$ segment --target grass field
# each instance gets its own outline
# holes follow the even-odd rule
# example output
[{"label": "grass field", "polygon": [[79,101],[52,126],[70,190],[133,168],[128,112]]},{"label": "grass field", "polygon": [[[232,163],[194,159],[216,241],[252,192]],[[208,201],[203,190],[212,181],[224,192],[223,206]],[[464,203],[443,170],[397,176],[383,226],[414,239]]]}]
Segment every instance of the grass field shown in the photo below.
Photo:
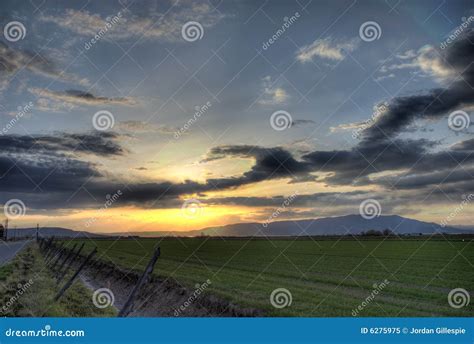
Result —
[{"label": "grass field", "polygon": [[[470,240],[435,240],[431,239],[407,240],[385,240],[381,239],[367,240],[294,240],[182,238],[167,239],[87,240],[87,248],[97,246],[100,250],[98,256],[121,266],[136,269],[143,269],[147,262],[155,245],[160,244],[161,256],[155,268],[155,274],[174,277],[179,283],[190,288],[209,279],[213,283],[206,291],[243,306],[264,310],[268,316],[352,316],[352,311],[360,306],[357,316],[472,316],[474,308],[471,304],[459,309],[449,306],[447,298],[449,291],[454,288],[464,288],[472,293],[474,289],[474,242]],[[277,288],[286,288],[292,294],[292,305],[281,309],[274,308],[270,302],[270,294]],[[380,286],[373,300],[361,304],[374,292],[374,283]],[[383,288],[379,285],[386,280],[388,284]]]}]

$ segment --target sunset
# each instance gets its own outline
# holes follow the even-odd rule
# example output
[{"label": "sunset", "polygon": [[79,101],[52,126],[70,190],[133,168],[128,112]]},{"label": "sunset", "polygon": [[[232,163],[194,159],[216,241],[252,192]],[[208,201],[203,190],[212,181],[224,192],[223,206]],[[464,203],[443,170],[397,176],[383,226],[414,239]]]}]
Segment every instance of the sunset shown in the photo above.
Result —
[{"label": "sunset", "polygon": [[[151,3],[140,8],[124,2],[122,7],[110,2],[84,9],[43,6],[39,14],[31,7],[21,13],[29,19],[24,39],[1,43],[2,84],[1,189],[0,203],[19,198],[25,205],[25,215],[13,221],[18,227],[61,226],[84,231],[91,216],[96,220],[87,229],[94,232],[189,230],[240,222],[263,222],[291,193],[299,192],[292,206],[280,214],[280,221],[356,214],[363,199],[376,199],[380,204],[382,214],[395,214],[440,224],[472,189],[472,131],[468,125],[456,131],[448,127],[449,112],[472,109],[473,95],[468,89],[471,75],[467,51],[463,53],[463,38],[443,49],[437,41],[453,24],[436,11],[428,20],[426,10],[414,5],[410,15],[383,13],[379,39],[372,41],[359,37],[359,28],[369,16],[365,5],[340,2],[309,16],[305,7],[286,2],[264,10],[264,17],[257,20],[258,5],[248,2],[244,7],[203,2]],[[191,14],[203,26],[195,28],[202,37],[183,37],[182,21]],[[183,215],[182,207],[190,199],[202,209],[194,216]],[[464,211],[451,225],[472,225],[472,211]],[[446,6],[442,11],[458,22],[464,14],[457,6]],[[105,211],[97,212],[118,189],[123,193]],[[350,13],[328,27],[330,13]],[[403,17],[404,28],[396,27]],[[419,27],[427,19],[430,25]]]},{"label": "sunset", "polygon": [[[354,334],[375,343],[385,335],[404,344],[430,342],[458,343],[472,334],[466,325],[474,310],[470,297],[474,289],[474,3],[466,0],[134,0],[22,1],[4,0],[0,9],[0,240],[0,320],[0,342],[15,343],[15,318],[52,319],[38,325],[47,332],[67,324],[77,330],[89,329],[89,318],[141,318],[141,322],[108,323],[89,335],[100,344],[106,328],[111,342],[142,342],[158,343],[187,342],[226,343],[227,332],[236,333],[235,343],[355,343]],[[198,318],[213,319],[204,323],[163,323],[159,318]],[[268,326],[257,322],[217,322],[215,318],[268,318]],[[269,328],[288,328],[283,338],[268,334]],[[60,323],[55,318],[78,321]],[[292,317],[302,321],[287,324]]]}]

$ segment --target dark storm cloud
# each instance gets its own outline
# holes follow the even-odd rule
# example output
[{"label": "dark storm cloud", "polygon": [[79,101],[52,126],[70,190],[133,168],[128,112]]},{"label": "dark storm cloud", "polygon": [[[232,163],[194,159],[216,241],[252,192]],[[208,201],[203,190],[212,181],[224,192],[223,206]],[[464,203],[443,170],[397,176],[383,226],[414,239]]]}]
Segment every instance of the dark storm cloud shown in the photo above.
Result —
[{"label": "dark storm cloud", "polygon": [[207,183],[213,186],[217,189],[234,187],[238,187],[245,184],[253,183],[269,179],[306,177],[311,178],[308,174],[312,169],[310,165],[305,162],[299,161],[294,158],[290,152],[280,147],[267,148],[263,147],[246,145],[230,145],[226,146],[214,147],[203,161],[206,162],[228,157],[255,158],[255,163],[250,170],[240,176],[230,178],[208,179]]},{"label": "dark storm cloud", "polygon": [[232,205],[242,205],[252,207],[277,207],[282,205],[287,200],[291,198],[291,207],[306,207],[314,206],[315,202],[319,202],[328,204],[333,202],[337,199],[339,205],[353,204],[355,200],[362,200],[366,199],[369,193],[365,191],[341,192],[323,192],[312,194],[299,194],[304,192],[304,190],[299,190],[295,186],[295,190],[293,194],[286,196],[262,197],[219,197],[208,200],[203,200],[204,203],[217,205],[221,204]]},{"label": "dark storm cloud", "polygon": [[88,153],[103,156],[120,155],[124,153],[124,149],[116,141],[119,135],[109,132],[92,132],[94,133],[77,134],[60,133],[56,135],[40,135],[30,136],[10,135],[0,136],[0,155],[11,153],[26,153],[30,154],[41,153],[52,154],[77,152],[75,153]]},{"label": "dark storm cloud", "polygon": [[[290,183],[314,181],[314,174],[327,176],[319,180],[331,185],[365,185],[378,184],[388,187],[394,187],[407,188],[410,183],[420,188],[436,183],[462,181],[473,177],[468,173],[456,173],[449,177],[450,173],[461,166],[468,166],[474,164],[474,156],[472,150],[467,149],[470,140],[455,144],[452,150],[448,149],[444,150],[439,147],[439,143],[423,139],[413,140],[403,140],[399,139],[392,141],[363,141],[355,147],[349,150],[317,151],[304,154],[299,161],[289,152],[279,147],[273,148],[266,148],[248,145],[215,147],[204,161],[211,161],[217,159],[241,157],[255,159],[255,163],[250,170],[237,177],[216,179],[210,179],[206,182],[217,189],[239,186],[264,180],[290,178]],[[371,179],[371,175],[388,171],[392,173],[398,171],[404,173],[395,177],[380,179]],[[427,171],[440,172],[429,177],[420,177]]]},{"label": "dark storm cloud", "polygon": [[314,124],[316,123],[312,120],[298,119],[291,121],[291,127],[294,127],[308,125]]},{"label": "dark storm cloud", "polygon": [[69,104],[84,105],[94,106],[95,105],[114,105],[133,106],[137,104],[134,99],[125,97],[113,98],[106,97],[93,95],[92,93],[79,90],[67,90],[62,92],[52,91],[48,89],[30,88],[29,91],[33,94],[39,97],[45,97],[57,102],[61,102]]},{"label": "dark storm cloud", "polygon": [[31,199],[36,201],[35,206],[40,208],[55,207],[70,207],[91,206],[103,199],[104,195],[112,193],[119,189],[123,190],[124,195],[117,203],[122,204],[134,204],[146,207],[166,207],[180,204],[179,197],[185,195],[234,188],[264,180],[302,176],[310,172],[310,166],[303,162],[299,162],[287,151],[281,148],[266,148],[254,146],[237,146],[215,147],[207,159],[212,160],[229,156],[238,156],[255,159],[255,164],[250,170],[237,177],[208,179],[204,184],[188,180],[181,183],[162,182],[152,183],[133,183],[127,184],[107,178],[100,171],[100,166],[79,160],[69,153],[73,150],[93,155],[114,157],[124,152],[117,142],[117,135],[110,133],[103,134],[62,134],[55,136],[27,137],[21,136],[0,136],[0,146],[3,150],[0,156],[0,171],[5,177],[0,180],[0,190],[6,192],[31,193]]},{"label": "dark storm cloud", "polygon": [[452,150],[459,151],[469,151],[474,152],[474,139],[470,139],[468,140],[462,141],[452,146]]},{"label": "dark storm cloud", "polygon": [[398,140],[391,142],[385,141],[379,142],[375,141],[371,142],[366,141],[362,142],[357,146],[350,150],[317,151],[306,154],[301,158],[311,165],[313,170],[320,172],[332,172],[333,174],[324,181],[333,184],[356,184],[360,179],[373,173],[381,172],[389,170],[397,170],[413,166],[435,143],[421,139],[419,140],[408,140],[406,141]]},{"label": "dark storm cloud", "polygon": [[[397,199],[404,202],[415,201],[437,202],[449,198],[456,199],[461,194],[466,194],[474,191],[474,164],[473,139],[466,140],[449,147],[443,147],[440,143],[421,139],[412,140],[397,138],[398,134],[411,126],[416,118],[433,119],[445,116],[448,111],[474,104],[474,74],[472,61],[474,57],[473,45],[467,38],[474,38],[470,32],[469,37],[465,37],[452,45],[445,54],[445,61],[463,77],[447,87],[433,90],[425,94],[397,98],[392,101],[387,112],[381,115],[375,124],[364,132],[364,139],[352,149],[308,152],[300,157],[281,147],[263,147],[251,145],[226,145],[212,148],[201,163],[208,163],[216,160],[241,158],[254,160],[253,166],[242,174],[223,178],[212,178],[201,183],[190,180],[179,183],[166,182],[134,183],[124,185],[123,181],[115,180],[101,171],[101,166],[84,161],[71,152],[112,158],[126,153],[121,146],[117,134],[110,133],[45,135],[32,137],[22,136],[0,136],[0,202],[13,193],[25,196],[30,202],[29,207],[54,208],[93,207],[101,204],[107,195],[122,189],[123,195],[116,203],[159,208],[180,206],[183,195],[199,194],[234,188],[267,180],[287,179],[291,183],[305,182],[317,180],[331,185],[377,185],[386,189],[385,198],[390,198],[390,191],[397,191]],[[283,196],[274,198],[220,198],[206,202],[256,206],[275,205],[283,200]],[[321,193],[314,195],[303,196],[294,203],[307,206],[340,197],[334,194]],[[64,95],[88,102],[98,99],[90,94],[70,91]],[[340,204],[354,200],[359,195],[347,193],[347,197],[339,199]],[[377,175],[384,172],[391,177]]]},{"label": "dark storm cloud", "polygon": [[459,142],[445,150],[421,155],[414,165],[407,171],[398,175],[373,179],[369,182],[384,186],[399,189],[419,189],[432,186],[438,189],[445,187],[452,190],[454,184],[463,183],[467,182],[464,192],[473,192],[474,168],[474,139]]},{"label": "dark storm cloud", "polygon": [[[43,193],[46,198],[55,198],[54,193],[63,192],[70,194],[81,186],[89,178],[101,176],[93,164],[70,158],[57,156],[37,155],[35,156],[22,156],[21,159],[14,159],[4,156],[0,156],[0,189],[2,194],[6,192],[19,193],[39,192]],[[58,202],[56,206],[61,205]]]},{"label": "dark storm cloud", "polygon": [[364,131],[364,138],[369,141],[376,140],[382,140],[395,137],[417,119],[438,119],[459,108],[474,105],[474,30],[472,30],[451,44],[446,50],[438,52],[441,54],[441,62],[446,70],[450,70],[454,76],[459,77],[447,87],[434,89],[424,94],[400,97],[392,99],[386,112],[378,118],[375,123]]},{"label": "dark storm cloud", "polygon": [[[197,194],[204,195],[208,192],[234,188],[266,180],[289,179],[289,183],[314,181],[314,174],[330,174],[321,181],[337,185],[380,185],[388,189],[394,187],[401,190],[420,190],[431,185],[442,183],[446,193],[450,194],[459,191],[458,184],[472,189],[472,179],[473,168],[467,169],[474,161],[470,140],[460,142],[447,151],[439,150],[439,144],[425,140],[399,140],[392,142],[363,142],[351,150],[315,151],[298,158],[288,151],[280,147],[268,148],[250,145],[213,147],[203,162],[219,159],[240,157],[254,160],[253,166],[247,171],[238,176],[209,179],[202,183],[189,180],[179,183],[166,182],[144,183],[130,183],[125,185],[123,181],[115,180],[101,172],[101,166],[80,160],[72,151],[106,157],[116,157],[125,153],[118,141],[119,137],[113,133],[95,133],[91,134],[62,134],[32,137],[20,136],[0,136],[0,180],[1,202],[7,200],[13,193],[25,196],[29,201],[29,206],[37,209],[58,208],[97,207],[106,195],[122,190],[123,196],[117,201],[118,205],[134,205],[145,207],[163,208],[180,206],[183,195]],[[353,202],[359,193],[345,193],[345,199],[339,193],[322,193],[298,197],[294,205],[307,206],[339,197],[340,204]],[[219,198],[205,202],[254,206],[273,206],[283,200],[282,196],[273,198]],[[398,171],[403,173],[391,178],[371,178],[371,173]],[[460,165],[466,168],[459,170]]]},{"label": "dark storm cloud", "polygon": [[98,133],[75,134],[59,133],[55,135],[28,136],[12,135],[0,136],[0,196],[0,202],[12,197],[7,193],[20,194],[28,194],[38,200],[37,207],[43,207],[53,203],[55,207],[62,207],[67,199],[90,180],[98,180],[102,175],[96,164],[83,160],[77,156],[93,155],[101,157],[114,157],[123,154],[125,150],[117,143],[118,137],[115,133]]},{"label": "dark storm cloud", "polygon": [[373,182],[389,187],[393,187],[397,189],[419,189],[427,186],[438,185],[445,185],[455,183],[468,181],[474,179],[474,168],[461,168],[453,170],[448,169],[444,170],[424,173],[422,172],[415,172],[411,171],[408,173],[394,177],[386,178],[381,178]]}]

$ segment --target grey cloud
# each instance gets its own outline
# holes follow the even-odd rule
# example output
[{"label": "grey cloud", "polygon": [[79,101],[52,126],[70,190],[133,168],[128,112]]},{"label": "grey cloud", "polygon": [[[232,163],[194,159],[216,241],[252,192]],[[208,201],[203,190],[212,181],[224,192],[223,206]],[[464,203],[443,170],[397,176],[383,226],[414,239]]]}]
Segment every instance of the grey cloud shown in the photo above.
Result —
[{"label": "grey cloud", "polygon": [[111,19],[115,19],[112,23],[98,14],[83,10],[68,9],[60,15],[43,14],[38,18],[45,23],[51,23],[82,36],[94,37],[100,32],[106,32],[103,36],[104,39],[121,40],[132,38],[139,38],[155,40],[172,41],[179,41],[183,40],[181,34],[182,25],[191,20],[199,22],[205,28],[209,28],[214,26],[221,20],[227,16],[219,11],[215,11],[211,4],[205,2],[201,3],[197,3],[193,1],[172,1],[159,3],[163,7],[164,13],[148,8],[145,10],[146,16],[142,16],[126,10],[111,14]]},{"label": "grey cloud", "polygon": [[372,126],[368,128],[363,132],[364,138],[369,141],[376,140],[382,140],[395,137],[417,119],[438,119],[457,109],[470,107],[474,105],[474,65],[472,62],[474,59],[474,29],[451,44],[445,51],[441,52],[442,56],[442,62],[445,68],[449,68],[456,75],[461,79],[455,81],[445,88],[441,88],[433,89],[424,94],[410,96],[398,97],[391,100],[387,111],[382,114]]},{"label": "grey cloud", "polygon": [[0,74],[4,82],[2,84],[4,89],[8,86],[8,82],[7,78],[23,68],[33,73],[50,78],[55,78],[64,81],[76,83],[83,85],[88,85],[89,81],[71,74],[65,73],[58,69],[55,63],[48,58],[36,52],[16,49],[9,46],[2,42],[0,42]]},{"label": "grey cloud", "polygon": [[93,154],[101,156],[107,156],[120,155],[124,153],[124,149],[116,142],[119,136],[111,132],[92,132],[94,133],[79,134],[59,133],[56,135],[38,135],[32,136],[10,135],[0,136],[0,155],[9,154],[51,154],[56,155],[59,153],[68,153],[72,152]]},{"label": "grey cloud", "polygon": [[93,95],[92,93],[78,90],[67,90],[63,92],[58,92],[45,89],[34,88],[30,88],[29,91],[33,94],[39,97],[43,97],[48,98],[55,101],[69,103],[67,104],[89,105],[89,106],[102,105],[116,105],[133,106],[138,103],[133,98],[125,97],[112,98],[106,97]]}]

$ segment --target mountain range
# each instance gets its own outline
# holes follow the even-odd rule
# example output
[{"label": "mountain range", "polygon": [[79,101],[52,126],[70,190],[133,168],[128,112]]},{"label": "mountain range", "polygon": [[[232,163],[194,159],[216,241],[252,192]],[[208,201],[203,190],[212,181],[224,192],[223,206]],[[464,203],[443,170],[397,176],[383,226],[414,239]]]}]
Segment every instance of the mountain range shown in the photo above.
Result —
[{"label": "mountain range", "polygon": [[[169,236],[221,236],[238,237],[261,236],[308,236],[331,235],[358,235],[369,230],[382,231],[388,229],[398,235],[410,235],[443,233],[450,234],[474,234],[474,228],[465,226],[461,228],[448,226],[444,227],[438,224],[420,221],[395,215],[384,215],[370,219],[366,219],[359,215],[348,215],[344,216],[290,221],[275,221],[264,226],[262,223],[244,223],[232,224],[189,231],[163,231],[112,233],[94,233],[83,231],[77,231],[65,228],[55,227],[48,227],[40,228],[40,236],[47,237],[54,236],[58,237],[93,238],[108,236],[135,236],[146,237]],[[36,228],[24,228],[20,229],[8,229],[8,238],[32,237],[36,236]]]},{"label": "mountain range", "polygon": [[[444,233],[451,234],[474,234],[474,228],[460,228],[448,226],[444,227],[438,224],[420,221],[403,217],[396,215],[384,215],[370,219],[366,219],[359,215],[348,215],[344,216],[290,221],[276,221],[268,224],[266,227],[260,223],[241,223],[222,226],[205,228],[200,230],[188,231],[182,232],[172,231],[137,232],[129,234],[148,237],[155,236],[175,235],[182,236],[198,236],[202,235],[217,236],[234,236],[238,237],[257,236],[294,236],[317,235],[344,235],[348,234],[357,235],[369,230],[374,230],[381,231],[388,229],[399,235]],[[114,233],[118,235],[121,233]]]},{"label": "mountain range", "polygon": [[[101,237],[104,235],[82,231],[77,231],[70,229],[58,227],[40,227],[39,235],[43,237],[49,237],[53,236],[57,237],[80,238],[92,238]],[[37,229],[35,228],[8,228],[8,239],[15,239],[29,237],[35,237]]]}]

